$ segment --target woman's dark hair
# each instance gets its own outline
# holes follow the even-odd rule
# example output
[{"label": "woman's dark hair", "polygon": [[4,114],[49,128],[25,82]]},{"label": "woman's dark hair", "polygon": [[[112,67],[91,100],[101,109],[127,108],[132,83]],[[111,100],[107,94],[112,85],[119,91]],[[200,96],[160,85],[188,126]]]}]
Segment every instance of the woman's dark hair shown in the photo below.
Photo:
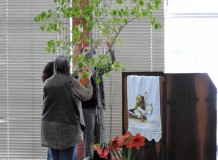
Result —
[{"label": "woman's dark hair", "polygon": [[64,74],[70,75],[70,62],[67,56],[66,56],[61,55],[57,57],[54,62],[54,71],[55,73]]},{"label": "woman's dark hair", "polygon": [[43,82],[45,82],[45,80],[49,78],[53,75],[54,71],[53,72],[54,68],[53,70],[54,66],[54,61],[51,61],[47,63],[44,68],[42,73],[42,77],[41,77]]}]

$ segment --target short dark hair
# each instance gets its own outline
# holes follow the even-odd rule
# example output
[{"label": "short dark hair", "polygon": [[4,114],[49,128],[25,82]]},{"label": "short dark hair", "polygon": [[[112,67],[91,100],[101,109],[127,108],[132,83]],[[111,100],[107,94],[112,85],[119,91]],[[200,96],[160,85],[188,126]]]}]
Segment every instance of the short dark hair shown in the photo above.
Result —
[{"label": "short dark hair", "polygon": [[54,71],[55,73],[64,74],[70,75],[70,62],[67,56],[61,55],[57,57],[54,62]]},{"label": "short dark hair", "polygon": [[43,82],[45,82],[45,80],[49,78],[53,75],[54,71],[53,72],[54,68],[54,61],[51,61],[47,63],[44,68],[42,73],[42,77],[41,77]]}]

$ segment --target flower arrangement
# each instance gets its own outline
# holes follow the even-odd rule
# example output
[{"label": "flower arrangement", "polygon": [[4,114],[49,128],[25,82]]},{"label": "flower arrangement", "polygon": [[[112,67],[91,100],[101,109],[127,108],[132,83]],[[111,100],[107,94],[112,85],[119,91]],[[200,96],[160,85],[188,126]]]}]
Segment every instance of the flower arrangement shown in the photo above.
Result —
[{"label": "flower arrangement", "polygon": [[[125,134],[120,137],[118,136],[116,136],[111,140],[107,143],[99,144],[94,144],[93,147],[93,151],[96,152],[99,157],[99,159],[110,160],[133,160],[134,158],[134,156],[132,154],[132,149],[135,148],[138,150],[143,146],[145,145],[145,141],[146,141],[145,137],[141,135],[138,132],[137,134],[133,136],[128,130]],[[91,158],[94,160],[97,158]]]}]

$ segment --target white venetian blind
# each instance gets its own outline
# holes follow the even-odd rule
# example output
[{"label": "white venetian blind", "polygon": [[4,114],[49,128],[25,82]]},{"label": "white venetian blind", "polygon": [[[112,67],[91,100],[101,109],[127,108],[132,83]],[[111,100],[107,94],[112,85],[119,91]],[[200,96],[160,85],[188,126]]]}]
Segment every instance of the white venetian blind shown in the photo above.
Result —
[{"label": "white venetian blind", "polygon": [[[124,28],[118,38],[123,39],[122,44],[118,46],[115,46],[115,51],[116,59],[121,62],[124,66],[127,72],[160,72],[164,71],[164,10],[164,3],[162,3],[159,10],[155,11],[154,15],[158,18],[162,25],[162,29],[158,30],[153,29],[150,24],[149,19],[137,20],[133,21]],[[111,136],[112,138],[116,135],[122,135],[122,75],[121,71],[117,72],[117,73],[112,71],[110,78],[104,77],[105,87],[106,100],[107,108],[105,112],[105,118],[107,138],[110,139],[110,123],[112,120],[112,132]],[[109,4],[113,5],[113,1],[108,1],[108,5]],[[110,105],[112,109],[112,119],[110,118],[111,116]],[[131,0],[127,0],[127,4],[131,2]],[[102,36],[99,33],[98,36]]]},{"label": "white venetian blind", "polygon": [[40,121],[42,106],[42,98],[43,84],[41,80],[41,73],[44,66],[47,62],[53,60],[57,55],[45,53],[44,48],[47,40],[52,39],[57,35],[53,33],[44,33],[39,30],[39,24],[34,23],[34,17],[42,11],[45,11],[55,5],[52,0],[0,0],[0,159],[4,160],[45,159],[46,155],[46,148],[42,147],[41,148]]}]

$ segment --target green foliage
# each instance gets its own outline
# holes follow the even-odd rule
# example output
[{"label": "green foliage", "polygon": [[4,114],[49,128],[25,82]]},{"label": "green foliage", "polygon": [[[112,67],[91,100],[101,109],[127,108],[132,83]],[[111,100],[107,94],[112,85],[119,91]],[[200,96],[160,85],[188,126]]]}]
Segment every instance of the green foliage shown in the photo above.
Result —
[{"label": "green foliage", "polygon": [[[34,20],[38,23],[43,23],[40,28],[42,31],[62,33],[69,30],[70,27],[72,32],[72,38],[68,35],[61,39],[50,40],[47,42],[46,51],[50,53],[56,53],[60,47],[65,50],[70,54],[71,49],[76,47],[84,41],[93,42],[97,41],[88,33],[96,26],[101,34],[101,39],[99,38],[98,40],[102,41],[102,39],[111,39],[111,45],[106,54],[108,53],[110,48],[115,44],[119,43],[122,40],[116,39],[124,27],[134,20],[137,19],[149,18],[151,24],[155,29],[159,29],[161,25],[158,20],[158,19],[153,16],[153,12],[158,9],[162,1],[160,0],[150,0],[146,1],[142,0],[116,0],[112,1],[102,0],[72,0],[72,5],[70,5],[70,0],[54,0],[54,3],[57,3],[57,7],[52,10],[44,11],[37,15]],[[92,61],[91,65],[97,68],[99,68],[107,66],[109,62],[108,56],[98,54]],[[73,25],[68,22],[72,17],[80,20],[80,24],[77,25]],[[112,66],[112,69],[116,71],[118,69],[123,67],[119,62],[115,62]],[[78,65],[81,66],[88,61],[82,58],[78,58]],[[85,27],[81,21],[85,20],[87,25]],[[80,61],[84,61],[83,63]]]}]

